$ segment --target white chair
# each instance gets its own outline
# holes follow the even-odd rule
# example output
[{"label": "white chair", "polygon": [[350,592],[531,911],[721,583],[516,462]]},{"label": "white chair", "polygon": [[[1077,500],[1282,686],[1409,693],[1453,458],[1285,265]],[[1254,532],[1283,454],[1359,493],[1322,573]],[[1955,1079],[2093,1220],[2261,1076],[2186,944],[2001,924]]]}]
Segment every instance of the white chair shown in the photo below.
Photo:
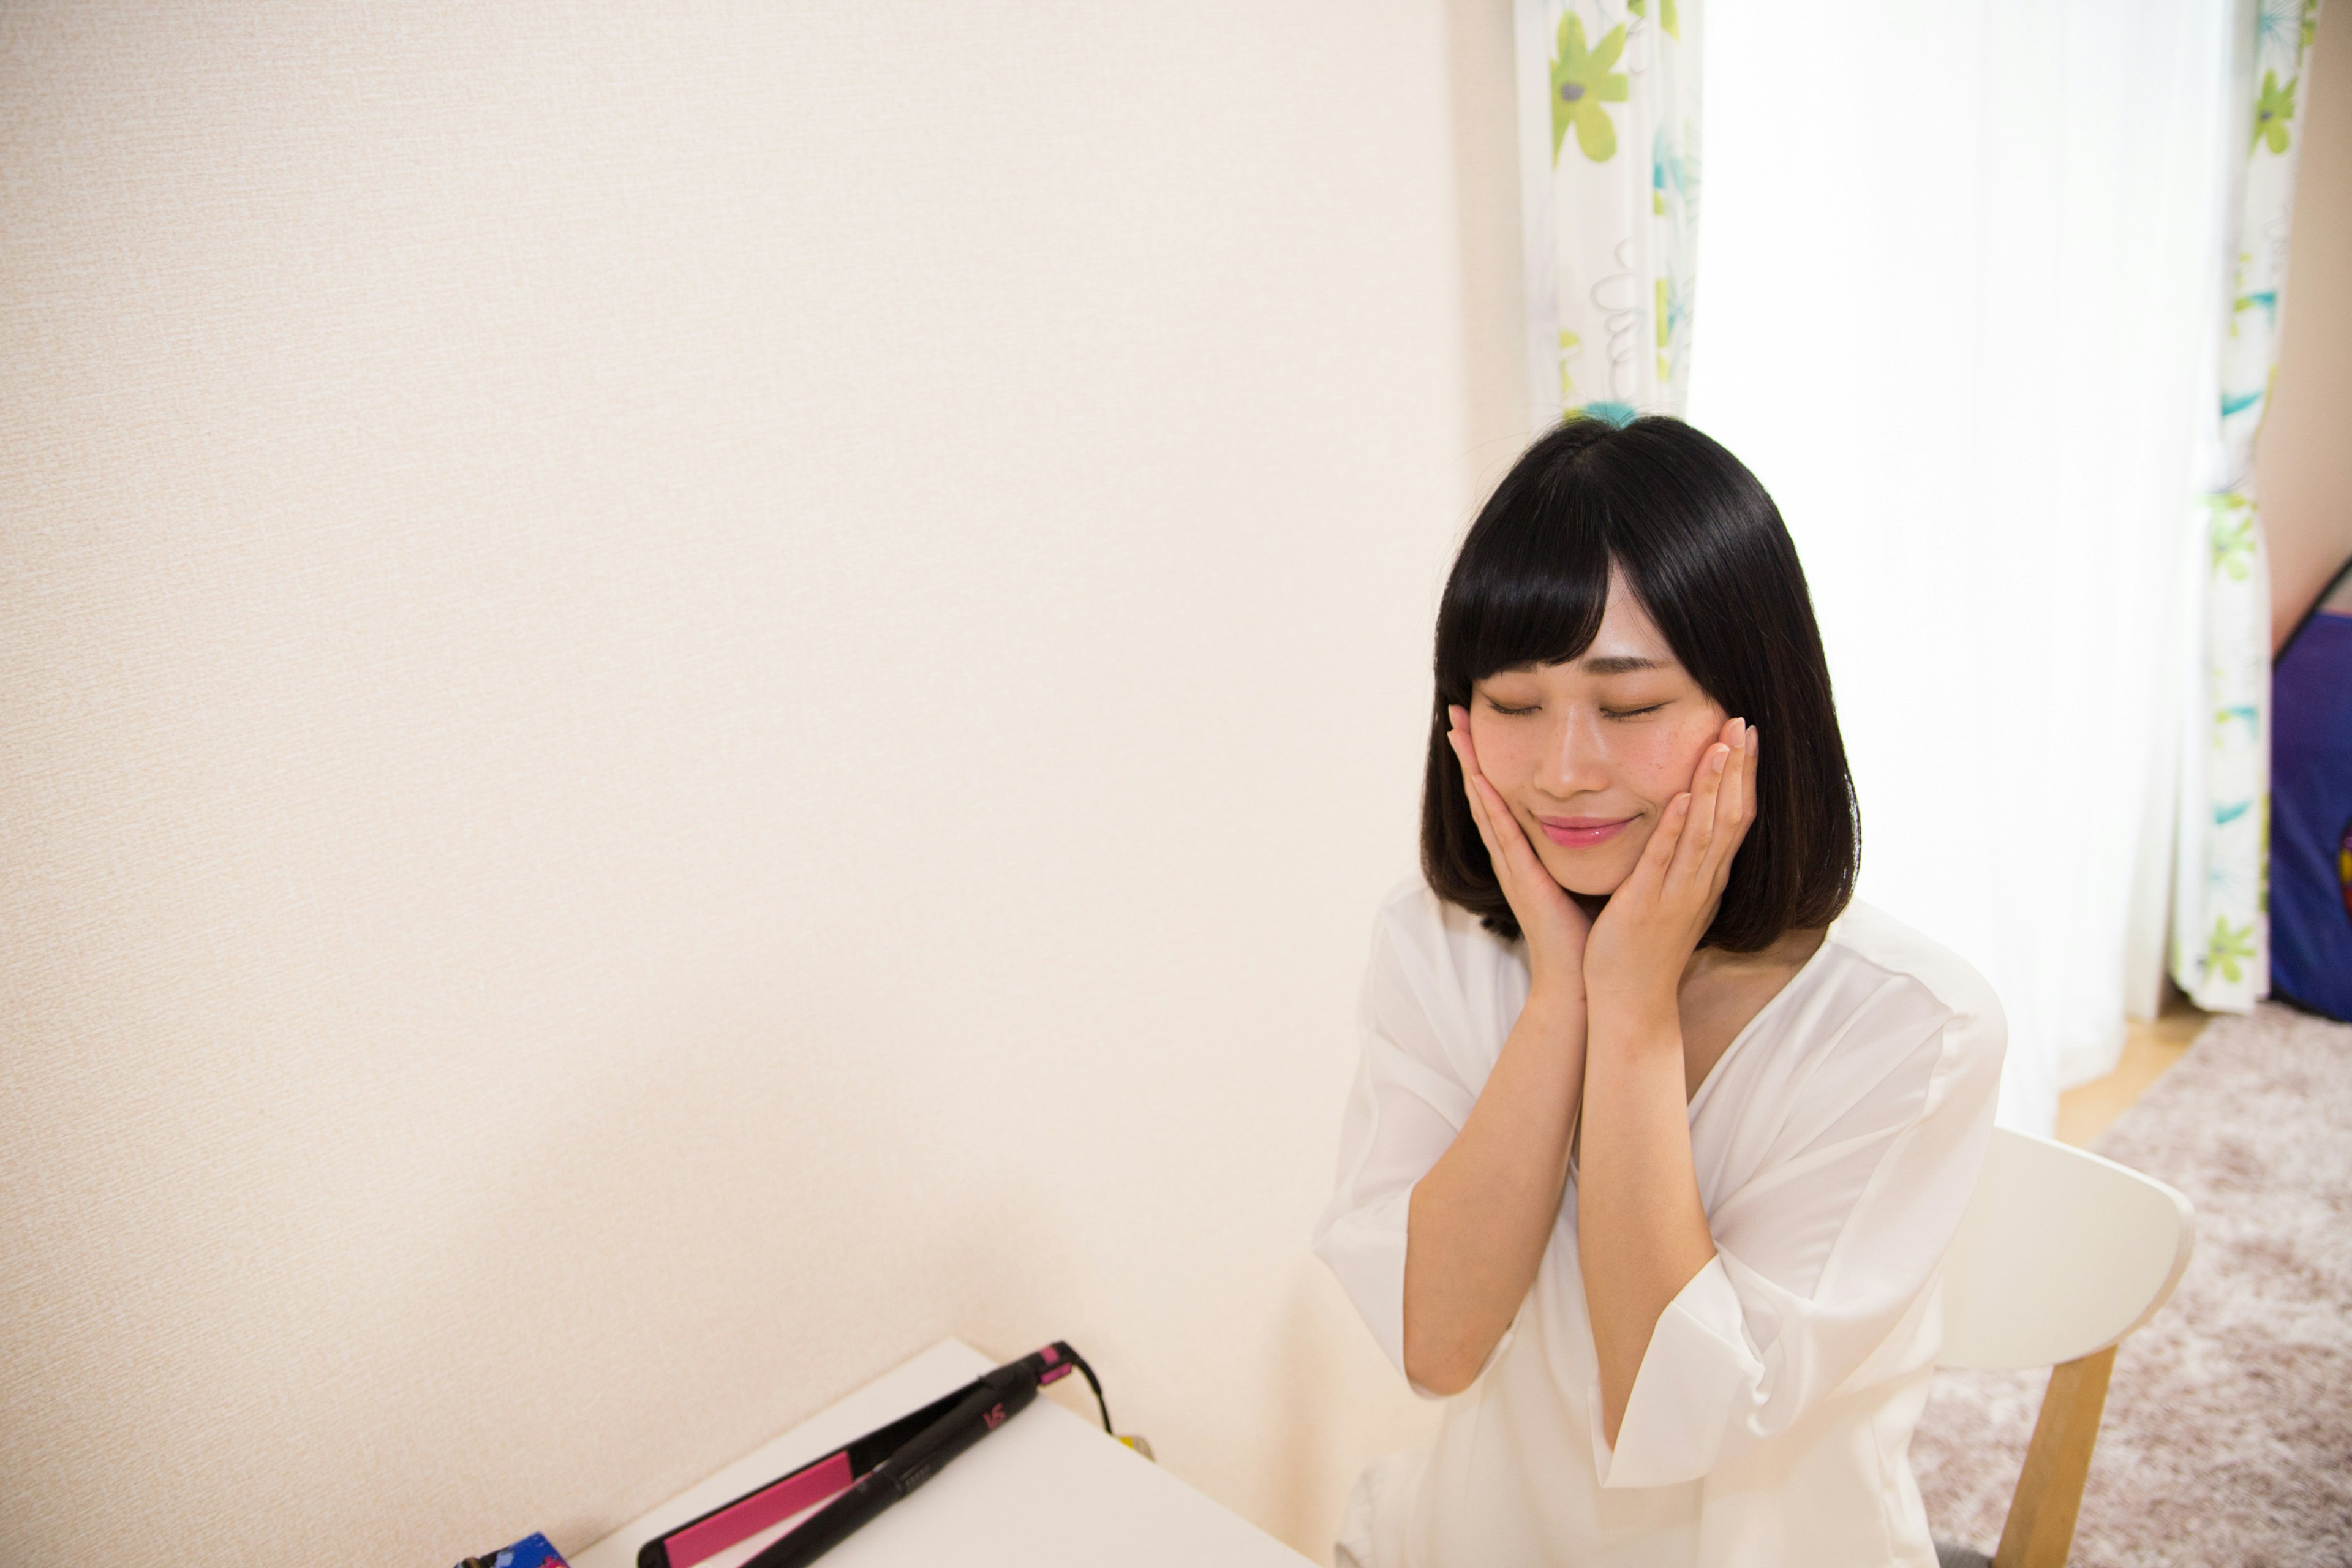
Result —
[{"label": "white chair", "polygon": [[1961,1369],[2053,1368],[1997,1552],[1990,1560],[1971,1548],[1937,1543],[1943,1568],[2061,1568],[2067,1559],[2117,1343],[2149,1320],[2171,1294],[2187,1266],[2194,1243],[2194,1213],[2184,1196],[2168,1185],[2083,1150],[1997,1128],[1982,1177],[1948,1259],[1945,1286],[1946,1341],[1939,1365]]}]

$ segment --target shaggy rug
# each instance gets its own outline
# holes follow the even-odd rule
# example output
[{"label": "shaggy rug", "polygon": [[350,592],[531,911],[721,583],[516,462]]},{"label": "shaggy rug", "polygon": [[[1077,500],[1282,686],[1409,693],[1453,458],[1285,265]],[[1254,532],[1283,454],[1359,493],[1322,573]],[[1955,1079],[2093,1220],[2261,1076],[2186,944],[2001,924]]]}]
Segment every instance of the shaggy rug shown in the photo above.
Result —
[{"label": "shaggy rug", "polygon": [[[2151,1323],[2121,1345],[2071,1556],[2077,1568],[2278,1568],[2352,1564],[2352,1029],[2267,1004],[2252,1016],[2217,1018],[2185,1057],[2095,1143],[2096,1152],[2171,1184],[2196,1207],[2197,1247],[2178,1292]],[[1990,1551],[1997,1542],[2048,1374],[1941,1373],[1911,1449],[1936,1536]]]}]

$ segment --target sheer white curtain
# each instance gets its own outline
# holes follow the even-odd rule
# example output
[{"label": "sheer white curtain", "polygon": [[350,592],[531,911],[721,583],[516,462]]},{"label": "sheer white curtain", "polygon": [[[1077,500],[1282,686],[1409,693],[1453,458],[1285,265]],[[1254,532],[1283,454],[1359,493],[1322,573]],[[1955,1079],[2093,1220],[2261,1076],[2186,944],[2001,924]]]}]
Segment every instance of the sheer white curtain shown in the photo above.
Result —
[{"label": "sheer white curtain", "polygon": [[[2005,1000],[2013,1041],[2000,1112],[2010,1125],[2047,1131],[2059,1088],[2109,1069],[2122,1040],[2127,939],[2135,931],[2150,975],[2159,949],[2175,711],[2168,689],[2185,549],[2180,498],[2189,486],[2211,323],[2231,17],[2229,0],[1908,0],[1864,8],[1789,0],[1710,10],[1706,48],[1705,293],[1693,347],[1691,417],[1749,462],[1780,501],[1804,557],[1827,637],[1864,816],[1863,896],[1952,946],[1981,968]],[[2158,919],[2134,921],[2135,879],[2156,888]]]}]

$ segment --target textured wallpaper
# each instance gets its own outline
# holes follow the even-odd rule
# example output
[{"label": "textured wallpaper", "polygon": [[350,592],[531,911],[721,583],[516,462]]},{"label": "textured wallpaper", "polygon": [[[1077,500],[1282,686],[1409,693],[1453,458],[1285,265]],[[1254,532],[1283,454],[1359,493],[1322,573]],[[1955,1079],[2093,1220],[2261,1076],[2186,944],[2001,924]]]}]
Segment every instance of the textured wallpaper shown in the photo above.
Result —
[{"label": "textured wallpaper", "polygon": [[576,1549],[944,1334],[1009,1354],[1068,1336],[1172,1470],[1320,1557],[1352,1470],[1423,1423],[1304,1245],[1329,1179],[1371,907],[1410,867],[1430,614],[1453,540],[1520,435],[1505,5],[467,5],[9,4],[0,18],[0,1561],[443,1563],[538,1528]]}]

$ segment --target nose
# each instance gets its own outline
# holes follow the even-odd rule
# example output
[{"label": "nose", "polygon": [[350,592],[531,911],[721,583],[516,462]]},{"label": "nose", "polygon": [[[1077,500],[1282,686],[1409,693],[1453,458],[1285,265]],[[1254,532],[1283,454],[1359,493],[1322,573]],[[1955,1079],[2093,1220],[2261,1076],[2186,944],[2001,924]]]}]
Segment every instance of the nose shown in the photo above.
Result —
[{"label": "nose", "polygon": [[1608,788],[1612,779],[1596,711],[1570,710],[1549,737],[1537,780],[1538,786],[1562,801],[1582,793],[1599,793]]}]

